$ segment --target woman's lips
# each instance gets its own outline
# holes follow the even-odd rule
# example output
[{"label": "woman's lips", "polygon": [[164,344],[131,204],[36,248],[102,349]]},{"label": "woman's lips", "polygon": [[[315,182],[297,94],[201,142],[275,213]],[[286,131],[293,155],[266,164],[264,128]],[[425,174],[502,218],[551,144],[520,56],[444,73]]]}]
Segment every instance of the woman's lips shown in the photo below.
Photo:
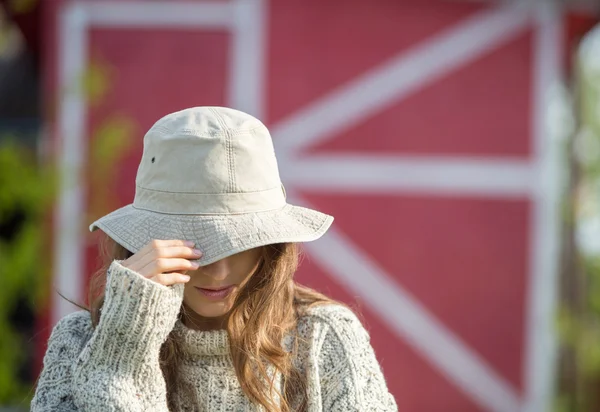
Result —
[{"label": "woman's lips", "polygon": [[194,288],[199,291],[201,293],[206,297],[213,300],[218,300],[226,298],[234,288],[234,284],[230,286],[217,290],[213,289],[208,289],[197,287]]}]

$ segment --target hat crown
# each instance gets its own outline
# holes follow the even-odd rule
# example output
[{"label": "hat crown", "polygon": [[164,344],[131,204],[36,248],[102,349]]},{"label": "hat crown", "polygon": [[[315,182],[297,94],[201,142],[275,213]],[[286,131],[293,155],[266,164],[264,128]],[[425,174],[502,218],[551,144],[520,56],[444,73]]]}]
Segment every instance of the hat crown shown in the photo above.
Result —
[{"label": "hat crown", "polygon": [[282,188],[272,141],[268,129],[257,119],[243,112],[223,107],[193,107],[164,116],[153,125],[144,137],[144,148],[136,179],[135,207],[165,213],[183,214],[244,213],[276,209],[285,205],[285,197]]}]

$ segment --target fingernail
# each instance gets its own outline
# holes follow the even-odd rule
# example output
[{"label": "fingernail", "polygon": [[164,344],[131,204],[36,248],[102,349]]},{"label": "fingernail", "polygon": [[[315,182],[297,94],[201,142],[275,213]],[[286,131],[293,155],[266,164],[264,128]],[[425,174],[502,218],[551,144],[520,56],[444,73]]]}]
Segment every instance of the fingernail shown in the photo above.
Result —
[{"label": "fingernail", "polygon": [[195,246],[195,242],[191,241],[184,241],[184,243],[186,246],[193,247]]},{"label": "fingernail", "polygon": [[196,255],[200,256],[202,255],[202,251],[198,249],[193,249],[193,253]]},{"label": "fingernail", "polygon": [[182,275],[182,279],[187,282],[188,281],[190,280],[190,276],[188,275]]},{"label": "fingernail", "polygon": [[197,262],[192,262],[192,266],[197,269],[198,268],[200,267],[200,264]]}]

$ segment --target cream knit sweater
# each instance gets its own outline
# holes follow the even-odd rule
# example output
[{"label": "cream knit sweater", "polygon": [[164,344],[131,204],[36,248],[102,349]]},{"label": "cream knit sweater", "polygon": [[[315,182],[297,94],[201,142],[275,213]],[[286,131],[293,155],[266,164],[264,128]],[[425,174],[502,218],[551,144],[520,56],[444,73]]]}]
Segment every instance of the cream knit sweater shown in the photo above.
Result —
[{"label": "cream knit sweater", "polygon": [[[147,279],[114,261],[108,271],[106,297],[98,327],[92,329],[89,312],[81,311],[64,317],[53,330],[44,360],[44,365],[31,406],[32,411],[167,411],[165,382],[159,366],[159,351],[170,332],[174,331],[182,342],[183,356],[179,373],[183,390],[178,393],[176,410],[185,411],[249,411],[262,410],[251,403],[242,391],[233,369],[226,330],[198,331],[189,329],[177,320],[183,294],[183,286],[165,287]],[[397,411],[395,400],[389,392],[365,330],[352,311],[337,305],[327,305],[310,309],[298,322],[298,351],[294,358],[295,364],[308,379],[308,411]],[[290,335],[281,343],[287,351],[291,350],[294,338]]]}]

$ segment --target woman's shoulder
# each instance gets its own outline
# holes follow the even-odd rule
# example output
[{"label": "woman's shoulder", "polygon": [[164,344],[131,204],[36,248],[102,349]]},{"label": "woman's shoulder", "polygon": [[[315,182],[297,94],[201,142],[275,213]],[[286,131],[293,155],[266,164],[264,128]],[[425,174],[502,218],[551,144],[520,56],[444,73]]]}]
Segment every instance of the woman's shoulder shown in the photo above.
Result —
[{"label": "woman's shoulder", "polygon": [[67,343],[78,344],[85,343],[90,338],[93,331],[92,323],[90,313],[84,310],[80,310],[69,314],[63,317],[55,326],[50,337],[50,342],[59,341]]},{"label": "woman's shoulder", "polygon": [[295,359],[295,363],[301,372],[311,377],[311,385],[319,387],[322,409],[330,411],[363,410],[398,411],[394,398],[388,391],[382,371],[369,340],[369,335],[356,314],[348,307],[338,304],[316,305],[309,309],[301,319],[302,330],[298,335],[304,335],[304,340],[300,339]]},{"label": "woman's shoulder", "polygon": [[347,323],[361,323],[356,313],[352,309],[345,305],[338,303],[324,303],[311,306],[305,310],[301,317],[314,322],[324,322],[328,324]]},{"label": "woman's shoulder", "polygon": [[369,340],[369,335],[356,313],[351,309],[344,305],[336,303],[316,305],[306,309],[299,319],[298,324],[298,332],[302,337],[315,339],[319,335],[327,334],[341,341],[354,340],[358,338]]}]

